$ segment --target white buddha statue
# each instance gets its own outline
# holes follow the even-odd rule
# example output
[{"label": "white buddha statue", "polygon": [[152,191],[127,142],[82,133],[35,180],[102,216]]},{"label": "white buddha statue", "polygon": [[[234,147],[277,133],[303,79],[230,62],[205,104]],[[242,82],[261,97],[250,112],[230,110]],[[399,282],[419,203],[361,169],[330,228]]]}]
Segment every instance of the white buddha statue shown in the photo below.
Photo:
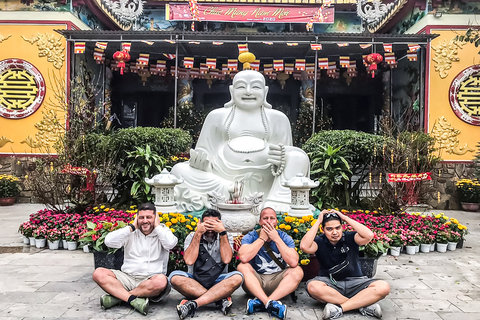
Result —
[{"label": "white buddha statue", "polygon": [[230,89],[232,99],[225,106],[209,113],[203,125],[195,150],[190,150],[190,161],[175,165],[171,173],[184,180],[184,183],[175,186],[175,198],[181,211],[193,211],[200,210],[208,205],[207,192],[212,191],[225,195],[227,199],[235,181],[244,181],[243,196],[258,192],[264,192],[264,206],[270,206],[277,210],[288,211],[291,198],[290,190],[282,186],[280,182],[288,180],[300,173],[308,177],[310,166],[309,158],[303,150],[292,146],[292,139],[290,122],[286,115],[272,107],[266,100],[268,89],[263,75],[257,71],[245,70],[236,74]]}]

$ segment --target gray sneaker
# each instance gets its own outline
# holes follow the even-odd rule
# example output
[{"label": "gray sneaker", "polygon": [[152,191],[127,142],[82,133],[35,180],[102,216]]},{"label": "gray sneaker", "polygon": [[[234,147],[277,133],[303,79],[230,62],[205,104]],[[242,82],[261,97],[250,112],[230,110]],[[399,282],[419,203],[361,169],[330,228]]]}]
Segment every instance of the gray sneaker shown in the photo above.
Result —
[{"label": "gray sneaker", "polygon": [[149,304],[149,299],[147,298],[142,298],[138,297],[136,298],[130,302],[130,305],[136,310],[141,313],[141,314],[146,315],[148,314]]},{"label": "gray sneaker", "polygon": [[105,310],[117,305],[121,304],[122,300],[119,299],[109,294],[105,294],[100,297],[100,302],[101,308]]},{"label": "gray sneaker", "polygon": [[369,316],[379,318],[379,319],[382,318],[382,311],[380,306],[377,302],[373,304],[366,307],[359,308],[359,312],[364,316]]},{"label": "gray sneaker", "polygon": [[343,317],[343,312],[342,308],[334,304],[328,303],[327,303],[324,308],[323,313],[323,319],[327,320],[330,319],[336,319],[341,317],[342,315]]}]

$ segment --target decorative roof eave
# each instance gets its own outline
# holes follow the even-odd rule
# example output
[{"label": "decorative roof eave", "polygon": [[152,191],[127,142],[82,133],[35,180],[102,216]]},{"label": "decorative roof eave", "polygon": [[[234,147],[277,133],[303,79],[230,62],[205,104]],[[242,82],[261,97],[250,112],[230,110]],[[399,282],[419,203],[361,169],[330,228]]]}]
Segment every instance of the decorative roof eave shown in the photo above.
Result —
[{"label": "decorative roof eave", "polygon": [[382,25],[376,32],[385,33],[387,32],[396,26],[401,20],[405,18],[406,15],[410,14],[413,9],[416,5],[416,1],[414,0],[407,0],[405,4],[400,8],[399,8],[395,14],[391,16],[391,18]]},{"label": "decorative roof eave", "polygon": [[104,4],[103,0],[85,0],[85,2],[92,11],[100,20],[106,24],[106,26],[114,30],[118,30],[119,29],[127,31],[131,29],[133,25],[132,23],[128,24],[121,22],[119,18],[114,15],[108,7]]},{"label": "decorative roof eave", "polygon": [[264,41],[281,42],[290,42],[294,39],[295,43],[337,43],[341,42],[358,43],[411,43],[426,44],[438,35],[434,34],[397,34],[341,33],[320,33],[320,34],[305,32],[284,32],[280,33],[266,32],[261,33],[221,32],[177,31],[131,31],[109,30],[55,30],[59,33],[65,36],[68,41],[99,41],[122,42],[124,41],[137,42],[144,40],[153,41],[175,40],[179,42],[201,41],[247,42],[251,43]]},{"label": "decorative roof eave", "polygon": [[397,0],[393,2],[393,4],[382,17],[381,19],[373,23],[368,24],[367,26],[367,30],[372,33],[374,33],[378,31],[388,23],[408,2],[410,0]]}]

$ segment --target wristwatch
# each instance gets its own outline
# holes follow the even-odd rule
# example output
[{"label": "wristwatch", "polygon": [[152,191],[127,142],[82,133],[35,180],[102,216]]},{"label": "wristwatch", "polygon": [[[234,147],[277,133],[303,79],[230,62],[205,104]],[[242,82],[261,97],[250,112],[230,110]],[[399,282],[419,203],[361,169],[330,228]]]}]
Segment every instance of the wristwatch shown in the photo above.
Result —
[{"label": "wristwatch", "polygon": [[221,236],[227,235],[227,231],[225,230],[221,232],[218,234]]},{"label": "wristwatch", "polygon": [[133,224],[128,224],[129,228],[130,226],[132,230],[132,232],[134,232],[136,228],[135,227]]}]

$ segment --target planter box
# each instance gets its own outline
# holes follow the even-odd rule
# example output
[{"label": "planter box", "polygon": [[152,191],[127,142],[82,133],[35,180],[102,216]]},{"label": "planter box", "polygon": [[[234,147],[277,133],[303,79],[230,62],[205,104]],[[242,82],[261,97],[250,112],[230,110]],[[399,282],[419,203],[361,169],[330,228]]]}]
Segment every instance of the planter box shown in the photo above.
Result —
[{"label": "planter box", "polygon": [[122,265],[123,265],[124,255],[124,251],[122,250],[117,250],[116,252],[112,254],[108,254],[107,252],[103,252],[93,251],[94,263],[94,265],[95,269],[99,267],[110,269],[120,270]]},{"label": "planter box", "polygon": [[361,269],[363,274],[371,279],[376,273],[378,261],[378,258],[362,257],[360,257],[359,260]]}]

